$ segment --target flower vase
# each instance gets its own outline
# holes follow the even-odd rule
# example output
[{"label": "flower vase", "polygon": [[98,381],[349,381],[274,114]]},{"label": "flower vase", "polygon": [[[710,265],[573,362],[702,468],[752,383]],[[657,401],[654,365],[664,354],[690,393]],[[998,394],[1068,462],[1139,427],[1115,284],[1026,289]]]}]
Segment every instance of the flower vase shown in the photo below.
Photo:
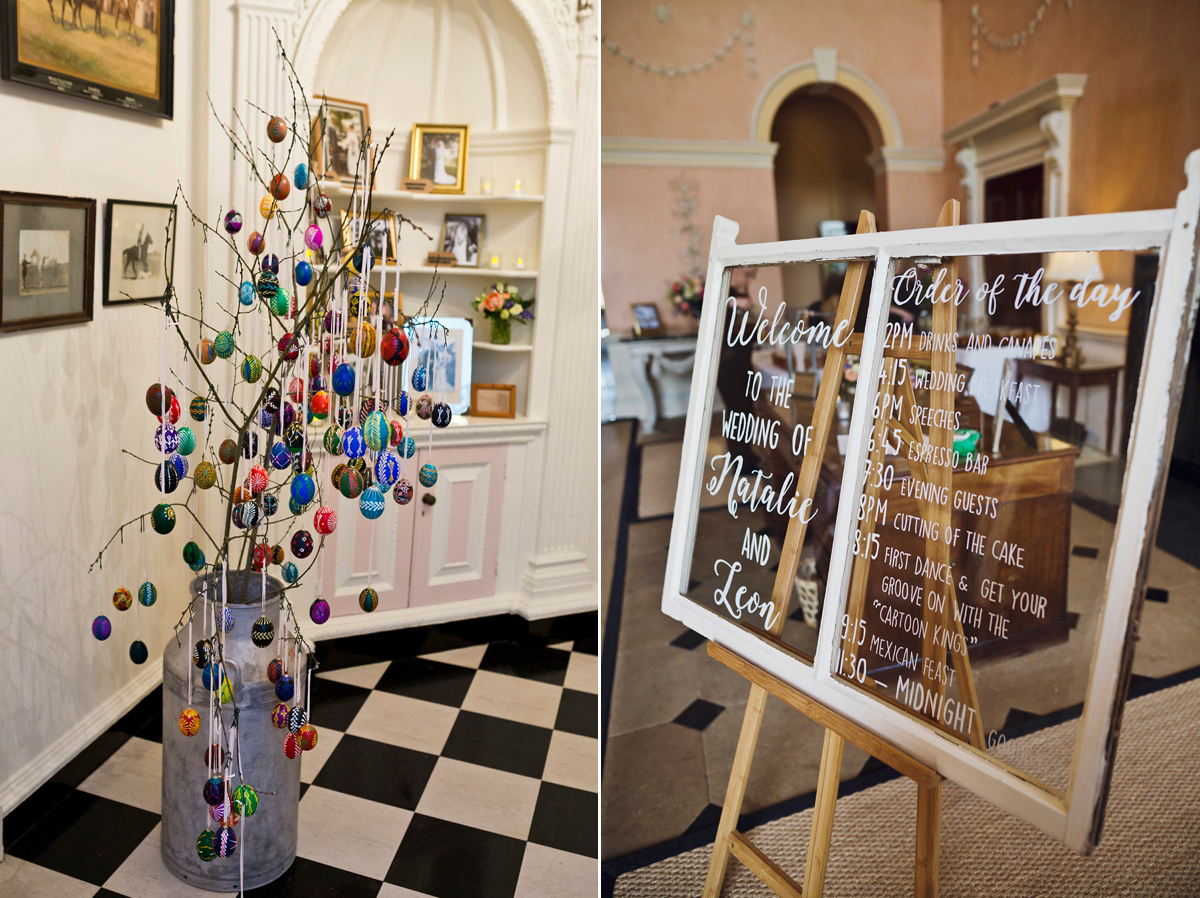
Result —
[{"label": "flower vase", "polygon": [[511,335],[511,318],[502,318],[494,317],[490,319],[491,321],[491,343],[494,344],[506,345],[510,343]]}]

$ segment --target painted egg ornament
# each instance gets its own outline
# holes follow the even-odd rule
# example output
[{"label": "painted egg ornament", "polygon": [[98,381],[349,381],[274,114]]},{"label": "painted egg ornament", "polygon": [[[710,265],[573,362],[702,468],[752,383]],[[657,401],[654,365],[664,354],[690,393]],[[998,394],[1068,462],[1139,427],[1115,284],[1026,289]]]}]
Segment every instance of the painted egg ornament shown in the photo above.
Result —
[{"label": "painted egg ornament", "polygon": [[390,437],[389,441],[391,446],[397,446],[403,438],[403,425],[398,421],[394,420],[390,422]]},{"label": "painted egg ornament", "polygon": [[309,612],[310,618],[314,623],[320,625],[328,621],[330,614],[330,609],[328,603],[323,599],[318,598],[314,600],[310,606]]},{"label": "painted egg ornament", "polygon": [[[288,711],[288,707],[281,702],[273,707],[271,714],[271,722],[278,728],[285,728],[286,726]],[[282,672],[273,682],[277,682],[283,677]]]},{"label": "painted egg ornament", "polygon": [[379,600],[377,592],[372,587],[367,587],[360,593],[359,600],[360,606],[364,612],[371,612],[378,606]]},{"label": "painted egg ornament", "polygon": [[248,307],[253,305],[256,298],[256,291],[252,282],[248,281],[243,281],[239,288],[239,300],[242,305]]},{"label": "painted egg ornament", "polygon": [[162,493],[171,493],[178,487],[179,481],[179,475],[175,466],[169,463],[165,463],[155,467],[154,472],[154,479],[155,489]]},{"label": "painted egg ornament", "polygon": [[136,640],[130,644],[129,655],[132,662],[139,665],[144,663],[148,657],[148,650],[144,642],[140,640]]},{"label": "painted egg ornament", "polygon": [[298,403],[302,401],[304,393],[304,380],[299,376],[290,379],[288,386],[288,396],[293,402]]},{"label": "painted egg ornament", "polygon": [[285,444],[278,442],[272,444],[270,452],[270,461],[273,467],[278,470],[284,470],[288,468],[292,460],[291,452]]},{"label": "painted egg ornament", "polygon": [[310,175],[308,167],[305,163],[300,163],[294,168],[293,180],[294,186],[298,189],[306,189],[309,185],[309,179]]},{"label": "painted egg ornament", "polygon": [[263,495],[262,505],[264,516],[269,517],[274,515],[278,509],[278,499],[273,495]]},{"label": "painted egg ornament", "polygon": [[111,634],[112,626],[110,620],[104,615],[99,615],[92,621],[92,635],[99,641],[105,641]]},{"label": "painted egg ornament", "polygon": [[340,481],[341,475],[347,467],[345,463],[340,463],[335,465],[331,473],[330,479],[332,483],[333,488],[340,490]]},{"label": "painted egg ornament", "polygon": [[201,718],[198,712],[194,708],[188,707],[183,710],[180,715],[178,724],[180,732],[186,737],[191,737],[196,735],[199,731],[201,727]]},{"label": "painted egg ornament", "polygon": [[249,355],[244,359],[241,370],[244,380],[249,383],[255,383],[261,378],[263,371],[262,364],[256,355]]},{"label": "painted egg ornament", "polygon": [[407,358],[409,351],[409,343],[407,335],[399,328],[393,327],[384,333],[381,343],[381,358],[387,364],[393,366],[399,365]]},{"label": "painted egg ornament", "polygon": [[229,359],[233,354],[235,350],[235,341],[233,335],[228,331],[220,331],[214,339],[213,343],[213,347],[218,357],[225,359]]},{"label": "painted egg ornament", "polygon": [[283,667],[281,659],[275,658],[267,665],[267,676],[270,683],[275,684],[283,673]]},{"label": "painted egg ornament", "polygon": [[397,482],[393,491],[393,497],[396,502],[401,505],[407,505],[413,499],[413,485],[408,479],[402,479]]},{"label": "painted egg ornament", "polygon": [[278,317],[285,318],[290,317],[290,314],[292,305],[290,293],[285,289],[281,287],[269,298],[269,306],[273,314]]},{"label": "painted egg ornament", "polygon": [[316,419],[323,420],[327,418],[330,407],[330,398],[328,393],[324,390],[318,390],[312,393],[310,404],[311,411]]},{"label": "painted egg ornament", "polygon": [[415,406],[417,417],[423,420],[428,420],[432,417],[433,403],[432,397],[427,393],[421,395],[417,400]]},{"label": "painted egg ornament", "polygon": [[189,541],[184,546],[182,552],[182,559],[189,565],[193,564],[198,559],[203,557],[203,552],[195,541]]},{"label": "painted egg ornament", "polygon": [[194,572],[198,572],[205,567],[206,561],[205,557],[202,552],[200,556],[194,563],[189,564],[189,568]]},{"label": "painted egg ornament", "polygon": [[309,724],[302,725],[296,735],[297,743],[302,751],[309,751],[315,748],[318,739],[316,728]]},{"label": "painted egg ornament", "polygon": [[411,383],[414,390],[419,391],[424,391],[427,387],[427,369],[425,365],[418,365],[414,370],[411,377]]},{"label": "painted egg ornament", "polygon": [[284,561],[286,556],[283,547],[280,545],[276,545],[271,548],[271,559],[274,564],[282,564]]},{"label": "painted egg ornament", "polygon": [[437,483],[438,473],[436,467],[430,463],[425,463],[420,469],[418,473],[419,482],[424,486],[428,488],[433,486]]},{"label": "painted egg ornament", "polygon": [[248,475],[247,480],[251,493],[255,495],[261,494],[268,487],[268,474],[264,467],[260,465],[255,465],[251,469]]},{"label": "painted egg ornament", "polygon": [[258,434],[252,431],[248,431],[242,435],[241,444],[241,450],[243,458],[250,459],[258,455]]},{"label": "painted egg ornament", "polygon": [[189,404],[189,413],[191,418],[197,422],[203,422],[207,415],[207,403],[205,399],[201,397],[194,397]]},{"label": "painted egg ornament", "polygon": [[[340,312],[331,309],[327,311],[324,320],[324,330],[329,334],[340,334],[342,327],[342,321]],[[340,353],[333,352],[333,368],[336,368],[340,362]],[[328,348],[325,354],[329,355]]]},{"label": "painted egg ornament", "polygon": [[257,295],[264,300],[268,300],[278,292],[279,288],[279,283],[277,275],[271,271],[268,267],[273,256],[268,256],[263,262],[263,270],[258,279]]},{"label": "painted egg ornament", "polygon": [[296,706],[291,709],[288,714],[287,725],[288,730],[293,733],[297,733],[301,727],[307,722],[307,714],[302,707]]},{"label": "painted egg ornament", "polygon": [[[310,363],[310,374],[309,391],[310,395],[314,395],[319,392],[328,391],[328,383],[325,377],[320,374],[319,368],[315,371],[311,370],[312,366]],[[310,362],[315,361],[316,356],[310,356]]]},{"label": "painted egg ornament", "polygon": [[336,513],[332,508],[322,505],[314,514],[314,527],[320,535],[330,535],[335,531],[337,524],[337,517]]},{"label": "painted egg ornament", "polygon": [[163,423],[156,428],[154,439],[155,447],[161,452],[168,454],[174,452],[178,449],[179,439],[177,429],[172,425],[168,423]]},{"label": "painted egg ornament", "polygon": [[366,358],[372,356],[376,348],[376,335],[374,327],[368,322],[362,321],[352,331],[350,339],[350,346],[359,357]]},{"label": "painted egg ornament", "polygon": [[305,435],[303,426],[299,421],[294,421],[285,429],[284,436],[284,442],[291,450],[297,450],[301,448],[303,444]]},{"label": "painted egg ornament", "polygon": [[210,769],[215,768],[219,769],[224,767],[227,759],[227,754],[218,743],[211,743],[205,751],[203,757],[205,766]]},{"label": "painted egg ornament", "polygon": [[302,452],[297,451],[293,459],[292,469],[297,473],[310,473],[313,469],[312,453],[306,450]]},{"label": "painted egg ornament", "polygon": [[209,862],[215,859],[217,855],[215,844],[216,835],[212,830],[206,829],[200,835],[197,840],[196,847],[197,854],[200,859],[205,862]]},{"label": "painted egg ornament", "polygon": [[200,341],[198,355],[202,364],[207,365],[212,363],[217,358],[214,342],[205,338]]},{"label": "painted egg ornament", "polygon": [[295,280],[298,285],[302,287],[306,286],[312,282],[314,274],[312,266],[309,262],[302,260],[295,265]]},{"label": "painted egg ornament", "polygon": [[261,232],[256,231],[251,233],[247,239],[247,247],[250,253],[257,256],[261,253],[264,247],[264,238]]},{"label": "painted egg ornament", "polygon": [[324,439],[321,441],[325,446],[325,451],[331,455],[342,455],[342,429],[335,424],[331,424],[326,430]]},{"label": "painted egg ornament", "polygon": [[286,138],[288,131],[288,127],[286,122],[281,116],[271,116],[267,124],[266,132],[270,141],[274,143],[280,143]]},{"label": "painted egg ornament", "polygon": [[[283,358],[287,361],[294,361],[298,358],[300,350],[300,345],[296,335],[289,333],[285,333],[280,338],[278,342],[278,349]],[[278,402],[276,402],[276,411],[278,408]]]},{"label": "painted egg ornament", "polygon": [[[306,227],[303,238],[305,247],[310,251],[317,252],[322,248],[324,236],[323,232],[319,225],[315,224],[311,224]],[[317,202],[314,201],[314,208]]]},{"label": "painted egg ornament", "polygon": [[311,476],[306,473],[299,473],[293,480],[291,486],[291,497],[304,507],[314,498],[316,489],[315,484]]},{"label": "painted egg ornament", "polygon": [[409,394],[405,391],[401,391],[399,395],[394,398],[393,407],[396,413],[402,417],[407,417],[409,412],[410,400]]},{"label": "painted egg ornament", "polygon": [[197,467],[194,473],[193,477],[197,487],[201,489],[210,489],[216,482],[216,470],[214,465],[210,462],[206,460],[201,462]]},{"label": "painted egg ornament", "polygon": [[267,617],[262,616],[252,625],[251,634],[252,641],[258,648],[264,648],[270,645],[274,639],[274,625]]},{"label": "painted egg ornament", "polygon": [[364,478],[364,488],[372,482],[369,469],[365,457],[358,457],[347,462],[347,466],[357,471]]},{"label": "painted egg ornament", "polygon": [[260,521],[260,516],[258,507],[253,501],[248,501],[234,506],[232,514],[232,522],[240,529],[247,529],[253,526]]},{"label": "painted egg ornament", "polygon": [[299,576],[298,568],[293,562],[287,561],[282,566],[282,577],[288,584],[296,582]]},{"label": "painted egg ornament", "polygon": [[231,795],[227,792],[220,804],[210,807],[209,815],[212,820],[223,827],[235,827],[239,820],[239,816],[233,808]]},{"label": "painted egg ornament", "polygon": [[338,409],[337,418],[337,423],[344,429],[354,426],[354,421],[353,412],[351,408],[344,406]]},{"label": "painted egg ornament", "polygon": [[149,607],[154,605],[157,599],[157,590],[152,582],[146,581],[139,586],[138,593],[138,600],[144,607]]},{"label": "painted egg ornament", "polygon": [[220,668],[211,661],[205,665],[202,671],[201,680],[205,689],[212,691],[214,685],[218,685],[222,679]]},{"label": "painted egg ornament", "polygon": [[228,234],[233,235],[239,233],[243,225],[243,219],[240,213],[232,209],[224,216],[224,228]]},{"label": "painted egg ornament", "polygon": [[230,826],[221,826],[217,832],[214,841],[217,853],[222,858],[228,858],[235,852],[237,844],[237,838],[233,828]]},{"label": "painted egg ornament", "polygon": [[[294,683],[292,677],[285,673],[279,679],[275,685],[275,693],[281,702],[287,702],[294,696]],[[277,724],[278,727],[284,724]]]},{"label": "painted egg ornament", "polygon": [[293,536],[291,542],[291,550],[294,556],[300,559],[307,558],[311,553],[313,549],[313,541],[311,535],[308,531],[302,530],[298,530]]},{"label": "painted egg ornament", "polygon": [[223,704],[232,702],[233,698],[232,680],[227,677],[221,683],[219,694],[221,703]]},{"label": "painted egg ornament", "polygon": [[385,507],[384,495],[378,486],[370,486],[362,492],[360,499],[360,511],[364,517],[370,520],[375,520],[381,516]]},{"label": "painted egg ornament", "polygon": [[257,792],[250,786],[246,784],[242,784],[233,790],[233,806],[238,813],[247,817],[253,816],[258,807],[259,801]]},{"label": "painted egg ornament", "polygon": [[151,516],[152,526],[155,531],[162,535],[167,535],[174,529],[176,521],[176,516],[174,510],[167,503],[159,503],[153,510]]},{"label": "painted egg ornament", "polygon": [[193,662],[196,667],[202,670],[206,668],[211,662],[212,658],[212,642],[208,639],[201,639],[195,644],[192,654]]},{"label": "painted egg ornament", "polygon": [[432,412],[432,422],[435,427],[443,428],[450,425],[452,418],[452,411],[448,403],[442,402],[438,402],[434,404]]},{"label": "painted egg ornament", "polygon": [[277,210],[277,204],[274,198],[269,194],[263,196],[258,207],[260,214],[268,223]]},{"label": "painted egg ornament", "polygon": [[381,451],[387,447],[390,435],[390,428],[385,415],[379,411],[373,411],[368,416],[362,428],[364,441],[369,448],[374,451]]},{"label": "painted egg ornament", "polygon": [[276,199],[280,201],[284,200],[290,195],[291,187],[289,180],[286,175],[279,173],[274,176],[269,183],[270,194]]},{"label": "painted egg ornament", "polygon": [[415,455],[416,449],[415,440],[410,436],[403,439],[397,448],[400,456],[406,459],[411,458]]},{"label": "painted egg ornament", "polygon": [[332,377],[332,385],[334,392],[343,397],[350,395],[354,391],[355,381],[354,369],[348,364],[342,362],[334,371]]},{"label": "painted egg ornament", "polygon": [[220,445],[218,451],[218,458],[224,464],[230,465],[236,460],[238,452],[238,447],[236,442],[230,438],[226,438]]},{"label": "painted egg ornament", "polygon": [[376,480],[382,488],[388,489],[399,479],[400,465],[399,460],[395,454],[390,452],[380,452],[374,467]]},{"label": "painted egg ornament", "polygon": [[286,757],[290,760],[295,759],[300,753],[300,749],[296,739],[295,735],[289,732],[285,737],[283,745],[283,750]]},{"label": "painted egg ornament", "polygon": [[[312,208],[317,217],[324,219],[329,215],[332,208],[332,203],[328,196],[324,193],[320,193],[312,200]],[[306,233],[306,244],[307,242],[307,231]]]},{"label": "painted egg ornament", "polygon": [[359,425],[362,426],[366,421],[368,417],[375,409],[375,400],[371,396],[361,400],[359,414]]},{"label": "painted egg ornament", "polygon": [[349,499],[355,499],[362,493],[364,486],[361,474],[355,469],[347,466],[342,473],[339,485],[339,489],[343,496]]},{"label": "painted egg ornament", "polygon": [[187,475],[189,468],[187,460],[181,455],[177,453],[168,458],[171,465],[174,469],[180,481]]},{"label": "painted egg ornament", "polygon": [[343,450],[348,458],[353,459],[361,458],[365,453],[366,449],[366,445],[361,428],[355,427],[351,427],[345,431],[343,438]]},{"label": "painted egg ornament", "polygon": [[276,284],[280,263],[279,257],[274,254],[268,254],[262,259],[261,266],[264,273],[269,273],[273,276],[276,276]]},{"label": "painted egg ornament", "polygon": [[227,608],[222,612],[217,615],[217,621],[224,631],[228,632],[235,626],[235,617],[232,609]]},{"label": "painted egg ornament", "polygon": [[155,383],[148,388],[146,395],[146,403],[149,410],[154,416],[161,416],[164,408],[170,409],[170,402],[174,398],[174,394],[170,387],[166,387],[159,383]]},{"label": "painted egg ornament", "polygon": [[196,444],[196,439],[194,433],[190,427],[185,426],[177,429],[177,451],[182,455],[188,456],[195,450]]},{"label": "painted egg ornament", "polygon": [[[169,405],[167,417],[167,423],[174,425],[178,422],[181,414],[181,409],[177,395],[172,395],[169,401]],[[163,422],[163,415],[156,416],[159,421]]]}]

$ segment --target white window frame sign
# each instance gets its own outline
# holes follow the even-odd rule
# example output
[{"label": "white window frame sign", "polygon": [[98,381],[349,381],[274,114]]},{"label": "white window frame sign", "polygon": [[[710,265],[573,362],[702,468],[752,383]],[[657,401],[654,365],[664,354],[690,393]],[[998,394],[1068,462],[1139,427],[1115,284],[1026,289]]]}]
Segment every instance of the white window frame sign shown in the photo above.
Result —
[{"label": "white window frame sign", "polygon": [[[956,226],[744,245],[735,243],[739,225],[718,215],[714,226],[661,609],[669,615],[988,801],[1028,822],[1079,853],[1089,853],[1099,840],[1150,555],[1153,546],[1200,290],[1196,276],[1197,220],[1200,215],[1200,149],[1186,159],[1187,184],[1173,209]],[[883,364],[887,293],[897,259],[965,257],[998,253],[1044,253],[1081,250],[1126,251],[1157,249],[1162,252],[1133,423],[1120,508],[1113,539],[1082,716],[1066,791],[1058,789],[987,754],[836,676],[838,624],[845,610],[853,557],[853,512],[863,494],[868,437]],[[864,393],[854,404],[823,611],[812,664],[686,596],[694,545],[719,350],[723,337],[731,268],[872,259],[881,275],[872,280],[857,388]]]}]

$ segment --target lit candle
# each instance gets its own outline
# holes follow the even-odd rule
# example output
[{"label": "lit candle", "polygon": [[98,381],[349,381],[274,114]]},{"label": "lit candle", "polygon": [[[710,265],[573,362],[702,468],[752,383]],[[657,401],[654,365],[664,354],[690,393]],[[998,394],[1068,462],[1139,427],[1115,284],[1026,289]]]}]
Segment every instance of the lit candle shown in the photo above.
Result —
[{"label": "lit candle", "polygon": [[489,256],[488,263],[488,268],[497,269],[501,268],[501,255],[498,253],[494,253]]},{"label": "lit candle", "polygon": [[524,258],[523,253],[518,252],[516,259],[514,263],[514,268],[518,270],[526,270],[526,263]]},{"label": "lit candle", "polygon": [[482,195],[489,195],[493,194],[494,188],[494,178],[491,176],[483,176],[481,179],[481,183],[480,190]]},{"label": "lit candle", "polygon": [[516,179],[513,190],[513,194],[519,194],[521,191],[521,179]]}]

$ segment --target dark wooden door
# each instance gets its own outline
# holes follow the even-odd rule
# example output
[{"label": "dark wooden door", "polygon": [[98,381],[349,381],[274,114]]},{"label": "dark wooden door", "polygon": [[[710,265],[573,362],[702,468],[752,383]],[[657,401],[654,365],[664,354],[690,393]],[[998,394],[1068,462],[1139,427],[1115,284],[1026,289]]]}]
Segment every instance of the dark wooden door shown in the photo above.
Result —
[{"label": "dark wooden door", "polygon": [[[1039,218],[1043,217],[1043,167],[1035,166],[985,181],[984,205],[985,221],[992,222]],[[990,283],[1000,274],[1005,274],[1005,284],[1012,284],[1015,276],[1021,274],[1033,274],[1041,265],[1040,253],[985,256],[985,276]],[[1000,304],[990,322],[995,326],[1037,332],[1042,330],[1041,307],[1024,304],[1017,310],[1010,304]]]}]

